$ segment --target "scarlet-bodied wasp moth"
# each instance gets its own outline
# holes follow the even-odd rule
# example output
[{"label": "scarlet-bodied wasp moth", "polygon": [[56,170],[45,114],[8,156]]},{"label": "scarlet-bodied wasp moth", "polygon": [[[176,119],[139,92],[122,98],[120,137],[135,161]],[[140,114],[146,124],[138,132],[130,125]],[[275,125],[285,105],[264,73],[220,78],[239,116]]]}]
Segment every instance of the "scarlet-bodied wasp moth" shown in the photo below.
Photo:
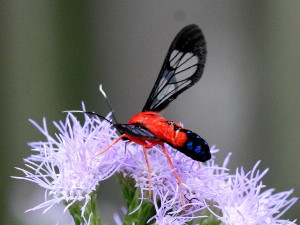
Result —
[{"label": "scarlet-bodied wasp moth", "polygon": [[[197,161],[204,162],[211,158],[210,150],[207,142],[195,133],[182,127],[179,124],[161,117],[161,111],[167,107],[169,103],[175,99],[180,94],[195,84],[202,76],[206,60],[206,56],[207,52],[205,39],[201,30],[197,25],[188,25],[179,32],[172,43],[168,51],[161,70],[148,99],[142,111],[131,118],[127,124],[113,124],[121,134],[112,144],[98,154],[102,154],[121,139],[125,139],[143,146],[144,153],[148,169],[149,190],[151,186],[150,180],[151,176],[151,169],[146,150],[156,145],[160,145],[167,158],[173,170],[175,168],[169,154],[163,145],[166,143],[191,158]],[[182,202],[184,202],[182,192],[182,182],[176,170],[174,170],[175,175],[180,185]]]}]

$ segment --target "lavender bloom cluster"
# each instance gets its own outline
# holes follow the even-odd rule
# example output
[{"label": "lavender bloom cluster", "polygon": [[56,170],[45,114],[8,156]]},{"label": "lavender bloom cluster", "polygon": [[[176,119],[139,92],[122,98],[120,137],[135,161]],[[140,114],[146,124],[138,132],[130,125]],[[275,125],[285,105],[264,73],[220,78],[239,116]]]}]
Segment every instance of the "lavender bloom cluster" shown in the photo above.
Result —
[{"label": "lavender bloom cluster", "polygon": [[45,194],[46,198],[43,203],[27,211],[45,208],[44,213],[54,205],[63,201],[69,202],[65,209],[66,211],[74,202],[84,200],[85,202],[82,208],[82,212],[85,212],[85,207],[90,199],[90,195],[101,181],[109,178],[121,167],[124,160],[124,154],[118,154],[118,148],[113,148],[105,154],[95,158],[95,154],[104,146],[108,146],[111,140],[118,136],[107,121],[102,121],[95,117],[90,117],[84,114],[84,123],[82,126],[73,114],[68,113],[65,122],[54,123],[59,133],[54,135],[54,137],[50,135],[47,128],[46,119],[44,118],[42,127],[32,120],[29,121],[45,136],[46,141],[32,142],[29,145],[34,154],[24,160],[27,169],[16,168],[24,173],[25,177],[13,177],[33,182],[45,189]]},{"label": "lavender bloom cluster", "polygon": [[[280,218],[298,199],[291,196],[293,190],[278,193],[274,193],[274,189],[267,189],[261,180],[268,170],[261,171],[258,169],[259,161],[250,172],[246,172],[240,167],[234,174],[230,174],[227,168],[231,154],[226,157],[222,165],[217,165],[215,161],[216,154],[219,150],[214,147],[211,147],[212,159],[204,164],[191,159],[166,144],[165,147],[171,156],[177,172],[183,182],[182,194],[186,205],[182,205],[180,189],[178,182],[164,154],[158,146],[148,150],[148,155],[151,166],[151,188],[149,188],[148,175],[148,170],[143,152],[142,147],[134,144],[121,141],[116,144],[109,150],[103,154],[96,156],[94,155],[109,146],[112,141],[118,137],[115,130],[110,123],[95,116],[84,115],[84,119],[81,124],[73,113],[68,112],[64,122],[53,123],[59,132],[54,135],[49,134],[45,118],[42,127],[32,120],[31,122],[45,137],[45,141],[28,143],[35,154],[24,160],[26,169],[16,168],[24,173],[24,176],[14,178],[30,181],[45,189],[45,200],[37,206],[26,211],[41,209],[45,212],[55,205],[62,202],[66,205],[65,210],[70,208],[79,201],[83,202],[80,208],[80,216],[84,218],[82,224],[101,224],[94,223],[92,217],[94,212],[89,212],[88,217],[84,216],[92,196],[102,181],[109,178],[116,173],[120,176],[134,180],[134,188],[140,190],[141,195],[137,200],[141,203],[133,210],[125,213],[133,215],[141,210],[143,202],[151,203],[155,212],[147,219],[148,223],[160,225],[175,224],[186,224],[191,221],[200,224],[219,224],[230,225],[234,224],[255,225],[267,225],[276,224],[295,225],[296,221],[284,220]],[[122,224],[122,217],[115,215],[116,224]],[[152,194],[149,200],[149,190]]]}]

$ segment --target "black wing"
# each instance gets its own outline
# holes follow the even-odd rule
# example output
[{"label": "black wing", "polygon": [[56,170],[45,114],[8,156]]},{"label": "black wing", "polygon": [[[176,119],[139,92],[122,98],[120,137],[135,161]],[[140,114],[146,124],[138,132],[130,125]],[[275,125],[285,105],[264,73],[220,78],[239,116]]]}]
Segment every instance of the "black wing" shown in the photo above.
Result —
[{"label": "black wing", "polygon": [[206,43],[202,32],[197,25],[188,25],[179,32],[172,43],[169,49],[161,70],[149,97],[142,111],[161,111],[181,93],[197,82],[201,77],[203,72],[206,59]]},{"label": "black wing", "polygon": [[121,134],[128,134],[133,137],[140,138],[144,138],[158,140],[160,139],[155,135],[148,129],[141,124],[137,123],[132,123],[134,124],[114,124],[114,125]]}]

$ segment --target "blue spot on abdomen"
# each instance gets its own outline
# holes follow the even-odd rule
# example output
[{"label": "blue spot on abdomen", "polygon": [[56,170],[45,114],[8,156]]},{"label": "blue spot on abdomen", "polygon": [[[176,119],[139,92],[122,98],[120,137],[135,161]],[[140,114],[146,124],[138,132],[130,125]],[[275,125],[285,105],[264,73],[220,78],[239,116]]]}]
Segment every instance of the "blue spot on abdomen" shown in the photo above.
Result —
[{"label": "blue spot on abdomen", "polygon": [[193,142],[190,141],[186,143],[186,145],[187,149],[191,150],[193,147]]},{"label": "blue spot on abdomen", "polygon": [[203,147],[199,145],[197,146],[196,147],[194,150],[197,154],[200,154],[202,148]]}]

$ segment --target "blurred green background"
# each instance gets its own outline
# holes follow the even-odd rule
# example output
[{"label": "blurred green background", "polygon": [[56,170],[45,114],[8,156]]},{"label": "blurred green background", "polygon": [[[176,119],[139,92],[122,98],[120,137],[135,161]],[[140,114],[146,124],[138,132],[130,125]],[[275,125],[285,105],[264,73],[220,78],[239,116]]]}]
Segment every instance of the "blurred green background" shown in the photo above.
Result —
[{"label": "blurred green background", "polygon": [[[216,1],[212,0],[194,1],[180,1],[176,0],[156,1],[31,1],[14,0],[16,1],[1,1],[0,27],[1,49],[0,55],[1,87],[1,211],[0,224],[53,224],[61,217],[61,208],[56,208],[41,216],[41,211],[23,214],[25,210],[43,202],[43,190],[28,182],[10,179],[10,175],[21,175],[14,167],[23,167],[22,159],[30,155],[30,150],[26,142],[42,140],[42,136],[28,121],[29,117],[41,123],[42,117],[46,117],[50,127],[50,121],[64,119],[63,110],[80,109],[81,100],[85,102],[88,110],[93,110],[105,115],[109,110],[98,90],[98,86],[101,82],[114,107],[119,121],[126,122],[133,115],[141,110],[153,85],[169,46],[176,34],[183,26],[192,23],[198,24],[203,30],[208,44],[208,54],[207,65],[201,81],[171,104],[165,112],[165,116],[176,121],[182,121],[186,127],[200,134],[212,145],[216,144],[221,151],[217,156],[221,162],[228,152],[233,152],[230,166],[233,172],[238,165],[250,170],[257,160],[262,160],[260,169],[271,168],[264,181],[267,187],[282,191],[295,188],[294,196],[300,196],[300,115],[299,111],[300,107],[300,1]],[[112,224],[112,214],[120,210],[122,203],[117,184],[112,179],[102,185],[99,193],[101,213],[105,222]],[[296,203],[282,218],[299,219],[300,204]]]}]

